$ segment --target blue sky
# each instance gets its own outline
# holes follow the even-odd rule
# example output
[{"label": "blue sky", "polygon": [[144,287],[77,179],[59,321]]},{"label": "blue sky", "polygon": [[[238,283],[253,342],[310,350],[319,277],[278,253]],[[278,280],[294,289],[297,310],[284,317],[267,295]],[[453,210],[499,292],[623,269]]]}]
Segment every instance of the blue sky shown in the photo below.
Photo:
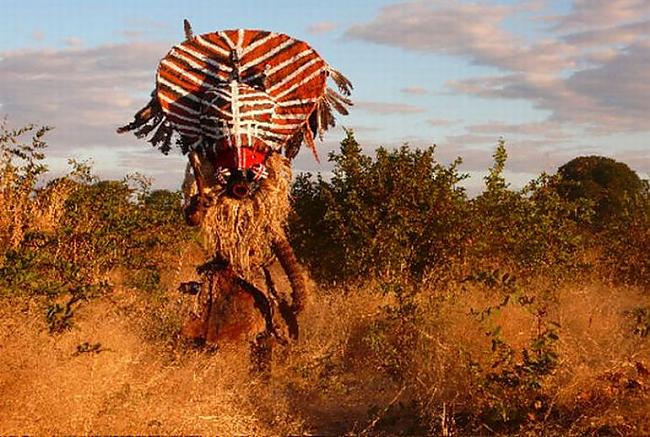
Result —
[{"label": "blue sky", "polygon": [[[54,174],[65,171],[67,158],[92,158],[100,176],[118,178],[135,170],[153,177],[158,187],[178,188],[184,165],[182,156],[163,157],[144,141],[114,133],[115,127],[130,120],[154,85],[155,67],[171,46],[182,41],[182,18],[189,18],[196,34],[239,27],[279,31],[308,42],[332,65],[353,80],[355,105],[349,117],[339,118],[339,125],[352,128],[368,153],[378,145],[393,147],[407,142],[415,147],[437,144],[440,161],[449,162],[459,155],[465,159],[462,169],[473,175],[467,186],[476,193],[498,137],[505,136],[510,156],[509,179],[518,187],[542,171],[552,172],[561,164],[578,155],[601,154],[626,162],[645,179],[650,171],[650,124],[645,120],[650,112],[650,0],[496,1],[431,0],[315,1],[26,1],[2,0],[0,19],[0,112],[15,126],[29,121],[53,125],[48,161]],[[327,161],[319,166],[308,153],[301,153],[293,164],[297,171],[330,171]],[[329,132],[320,147],[321,157],[336,148],[344,133],[338,129]]]}]

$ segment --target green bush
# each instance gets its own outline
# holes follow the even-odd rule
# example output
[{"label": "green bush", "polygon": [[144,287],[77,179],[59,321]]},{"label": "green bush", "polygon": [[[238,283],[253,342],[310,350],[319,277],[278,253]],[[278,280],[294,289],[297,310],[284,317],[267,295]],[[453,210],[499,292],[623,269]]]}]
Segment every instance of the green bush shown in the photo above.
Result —
[{"label": "green bush", "polygon": [[486,177],[486,190],[480,195],[471,201],[475,219],[472,223],[474,227],[473,262],[475,266],[508,268],[517,271],[520,275],[551,274],[562,276],[573,273],[579,268],[584,267],[582,254],[589,248],[590,237],[584,231],[580,223],[589,222],[592,214],[589,203],[579,199],[574,201],[563,198],[556,192],[560,177],[543,174],[518,191],[510,190],[502,174],[505,167],[507,156],[504,140],[500,140],[494,155],[494,164]]},{"label": "green bush", "polygon": [[447,167],[435,162],[433,147],[426,150],[413,150],[405,146],[395,150],[377,149],[375,159],[364,155],[350,130],[337,153],[331,153],[329,159],[335,164],[334,175],[330,182],[319,176],[315,180],[309,175],[299,176],[293,188],[294,208],[290,234],[298,255],[308,264],[313,275],[323,281],[334,281],[370,275],[385,277],[396,275],[419,278],[428,270],[445,264],[462,255],[463,241],[467,238],[465,222],[468,218],[468,205],[464,189],[457,184],[466,177],[458,172],[459,159]]},{"label": "green bush", "polygon": [[328,282],[368,276],[386,279],[395,276],[418,279],[461,278],[468,273],[498,267],[516,270],[521,274],[532,275],[543,273],[568,274],[583,266],[583,253],[587,250],[589,239],[580,223],[590,220],[589,202],[563,199],[555,188],[560,178],[542,175],[520,190],[511,190],[503,177],[507,156],[504,142],[500,141],[494,155],[494,164],[486,178],[486,189],[480,196],[469,200],[460,184],[466,177],[458,171],[460,158],[447,167],[435,162],[433,147],[425,150],[411,149],[407,145],[395,150],[377,149],[374,158],[364,156],[351,131],[347,133],[339,153],[331,153],[330,159],[334,164],[334,177],[329,181],[309,175],[298,176],[293,188],[295,210],[290,223],[292,240],[298,254],[318,280]]},{"label": "green bush", "polygon": [[594,215],[589,223],[579,220],[583,224],[591,225],[594,239],[598,239],[604,275],[621,282],[646,286],[650,284],[650,258],[647,251],[650,246],[650,186],[625,164],[603,156],[584,156],[573,159],[558,169],[559,181],[556,185],[557,192],[563,199],[587,202],[593,205]]},{"label": "green bush", "polygon": [[43,138],[46,130],[37,130],[31,144],[22,144],[18,138],[36,128],[29,127],[14,131],[4,128],[0,143],[2,147],[2,198],[7,201],[1,208],[6,225],[1,226],[5,238],[0,241],[0,294],[14,294],[43,295],[52,298],[65,295],[72,296],[75,302],[109,289],[108,279],[111,273],[121,271],[126,283],[151,292],[159,287],[161,273],[177,263],[177,248],[194,237],[194,233],[183,221],[181,211],[181,194],[163,190],[149,191],[149,181],[138,175],[127,176],[123,181],[100,181],[93,177],[89,164],[72,161],[73,171],[68,175],[50,182],[42,188],[36,188],[47,169],[41,162],[46,144]]}]

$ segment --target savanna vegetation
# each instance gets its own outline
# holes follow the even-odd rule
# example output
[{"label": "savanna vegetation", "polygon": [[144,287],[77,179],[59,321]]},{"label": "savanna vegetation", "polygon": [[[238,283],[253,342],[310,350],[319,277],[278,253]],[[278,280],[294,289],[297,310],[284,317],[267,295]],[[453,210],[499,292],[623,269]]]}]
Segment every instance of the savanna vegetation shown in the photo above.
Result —
[{"label": "savanna vegetation", "polygon": [[227,345],[216,351],[195,348],[179,336],[180,327],[190,304],[177,290],[179,283],[195,277],[194,267],[207,257],[200,235],[182,221],[180,193],[151,189],[150,180],[136,173],[118,181],[98,180],[88,163],[71,161],[69,175],[49,180],[43,162],[48,128],[29,126],[16,130],[0,125],[0,356],[0,433],[129,433],[465,435],[625,435],[650,433],[650,257],[650,187],[624,164],[602,157],[576,158],[551,175],[542,174],[520,189],[510,187],[502,175],[508,159],[505,141],[498,142],[482,193],[471,199],[462,187],[461,159],[445,166],[436,160],[435,149],[377,149],[372,157],[365,154],[349,131],[338,152],[330,154],[335,176],[297,175],[292,190],[294,209],[288,228],[292,243],[311,279],[310,296],[301,317],[302,339],[286,348],[276,347],[270,376],[249,374],[247,345]]}]

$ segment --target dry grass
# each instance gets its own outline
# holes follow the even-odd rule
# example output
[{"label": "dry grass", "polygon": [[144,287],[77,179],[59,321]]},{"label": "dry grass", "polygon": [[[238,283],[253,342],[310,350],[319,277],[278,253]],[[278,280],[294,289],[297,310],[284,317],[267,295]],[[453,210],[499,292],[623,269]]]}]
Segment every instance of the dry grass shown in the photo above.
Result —
[{"label": "dry grass", "polygon": [[[650,417],[646,406],[650,398],[650,379],[647,370],[650,366],[650,341],[634,334],[629,311],[636,307],[650,305],[650,296],[638,289],[597,284],[567,284],[550,294],[544,288],[532,293],[538,299],[546,299],[547,319],[560,323],[559,340],[555,346],[559,358],[557,367],[550,375],[540,378],[542,386],[538,391],[527,393],[516,390],[486,390],[485,375],[494,359],[490,346],[490,337],[483,334],[492,326],[500,325],[503,339],[516,351],[529,347],[539,327],[535,315],[522,306],[510,306],[497,313],[486,323],[467,313],[469,308],[486,308],[496,302],[489,289],[472,287],[452,293],[447,299],[432,301],[429,312],[437,314],[424,326],[413,365],[422,389],[419,394],[434,420],[439,418],[444,406],[447,414],[457,413],[461,418],[470,412],[500,403],[513,407],[522,402],[527,409],[535,399],[525,398],[533,393],[543,400],[537,408],[530,409],[526,429],[534,434],[581,435],[585,433],[642,434],[650,432]],[[489,428],[481,428],[479,420],[472,432],[488,432]],[[476,369],[469,365],[470,360],[477,364]]]},{"label": "dry grass", "polygon": [[26,221],[33,230],[37,230],[41,232],[54,232],[57,228],[64,211],[65,202],[78,186],[75,182],[68,178],[60,178],[52,181],[43,189],[38,192],[35,200],[36,204],[31,217]]},{"label": "dry grass", "polygon": [[[378,398],[361,399],[360,393],[346,394],[353,386],[344,387],[355,375],[337,375],[344,370],[339,367],[329,376],[330,363],[340,363],[347,348],[346,342],[362,307],[371,312],[362,293],[350,298],[322,296],[321,307],[310,302],[304,314],[302,341],[290,349],[276,349],[275,366],[269,379],[251,376],[248,371],[248,345],[231,345],[216,353],[198,350],[179,339],[176,334],[182,320],[179,314],[187,305],[179,296],[170,292],[153,300],[139,296],[127,289],[82,305],[74,317],[74,327],[68,332],[54,336],[47,333],[41,301],[17,299],[2,301],[2,336],[0,342],[3,358],[0,364],[0,386],[4,395],[0,401],[0,434],[25,433],[112,433],[286,434],[313,431],[342,432],[353,422],[365,417],[368,402]],[[101,345],[101,351],[76,354],[77,348],[84,343]]]},{"label": "dry grass", "polygon": [[[200,433],[221,434],[264,433],[269,431],[256,417],[257,407],[245,393],[254,389],[254,384],[246,382],[247,376],[236,371],[238,364],[244,364],[242,354],[235,352],[208,357],[197,352],[187,352],[177,361],[169,361],[158,347],[144,343],[114,307],[109,302],[97,302],[81,311],[74,331],[56,338],[38,335],[39,326],[25,324],[2,342],[5,353],[2,387],[5,395],[0,405],[3,434],[87,433],[116,434],[145,433]],[[100,343],[104,352],[74,355],[77,346],[87,341]]]},{"label": "dry grass", "polygon": [[30,198],[32,190],[32,186],[31,181],[24,179],[21,180],[20,175],[16,169],[0,161],[2,167],[0,173],[0,245],[13,248],[17,247],[23,239],[25,231],[25,225],[34,214],[36,207],[36,203]]},{"label": "dry grass", "polygon": [[[232,345],[215,352],[198,350],[179,339],[177,334],[187,303],[172,289],[152,298],[125,288],[82,305],[75,315],[73,329],[60,335],[48,335],[40,301],[15,298],[1,302],[0,425],[0,434],[91,433],[96,434],[155,433],[245,434],[440,433],[443,428],[451,432],[490,433],[471,412],[477,412],[496,394],[485,392],[484,372],[469,365],[473,360],[486,369],[492,358],[484,323],[469,313],[469,308],[484,308],[498,300],[492,290],[475,285],[434,294],[429,289],[416,294],[418,324],[410,325],[386,309],[396,307],[395,298],[379,293],[372,284],[345,290],[320,290],[314,289],[301,320],[302,340],[288,348],[275,348],[272,374],[267,378],[249,375],[248,345]],[[649,430],[647,409],[650,359],[650,342],[633,334],[627,310],[650,303],[650,297],[636,289],[593,285],[566,285],[549,297],[549,316],[561,322],[558,369],[543,380],[542,393],[546,396],[543,411],[519,431],[540,434],[638,433]],[[528,345],[536,330],[536,319],[524,308],[512,305],[489,321],[502,326],[504,338],[516,351]],[[84,343],[101,345],[101,352],[74,353]],[[390,345],[406,348],[398,351],[403,359],[392,362]],[[184,280],[188,270],[183,267],[171,281]]]},{"label": "dry grass", "polygon": [[15,248],[19,246],[28,231],[47,232],[53,232],[57,227],[64,210],[64,204],[76,187],[75,183],[67,178],[56,179],[33,195],[32,188],[32,181],[20,179],[17,174],[10,168],[6,168],[0,174],[0,247],[8,247]]}]

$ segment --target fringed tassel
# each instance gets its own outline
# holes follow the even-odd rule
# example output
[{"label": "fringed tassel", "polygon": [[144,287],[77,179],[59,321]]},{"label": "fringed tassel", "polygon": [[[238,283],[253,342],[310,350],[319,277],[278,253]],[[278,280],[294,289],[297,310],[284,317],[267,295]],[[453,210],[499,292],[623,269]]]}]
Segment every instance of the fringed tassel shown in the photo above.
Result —
[{"label": "fringed tassel", "polygon": [[132,122],[117,129],[117,133],[133,132],[137,138],[144,138],[148,136],[153,132],[153,134],[149,142],[163,153],[168,154],[171,149],[171,143],[173,135],[173,130],[171,126],[167,121],[160,105],[155,95],[155,90],[152,94],[152,98],[146,106],[136,113]]},{"label": "fringed tassel", "polygon": [[152,137],[149,141],[153,146],[158,148],[163,154],[168,154],[171,149],[171,143],[173,135],[173,129],[165,119],[157,129]]},{"label": "fringed tassel", "polygon": [[329,75],[336,84],[339,90],[342,94],[349,97],[353,88],[352,84],[344,75],[330,67],[328,67],[328,71]]},{"label": "fringed tassel", "polygon": [[316,149],[316,145],[314,140],[314,136],[312,132],[311,128],[306,126],[303,130],[303,138],[306,144],[310,149],[316,161],[320,164],[320,159]]},{"label": "fringed tassel", "polygon": [[318,103],[315,110],[312,113],[309,118],[309,125],[314,137],[318,136],[322,140],[323,133],[330,128],[335,126],[335,118],[333,114],[333,109],[342,114],[347,116],[348,112],[346,106],[351,106],[352,102],[350,99],[343,96],[328,88],[324,96]]},{"label": "fringed tassel", "polygon": [[315,109],[310,115],[306,124],[303,128],[301,133],[295,136],[289,141],[285,147],[285,154],[289,159],[293,159],[297,154],[303,140],[311,150],[317,162],[320,162],[314,141],[316,135],[322,140],[324,131],[335,126],[335,118],[332,111],[335,110],[339,113],[345,115],[349,113],[347,107],[353,105],[352,101],[348,98],[352,87],[349,81],[343,75],[336,71],[330,69],[329,74],[337,84],[340,90],[344,95],[339,94],[331,88],[327,88],[324,95],[319,101]]},{"label": "fringed tassel", "polygon": [[148,124],[152,119],[156,122],[160,123],[158,116],[162,115],[162,110],[155,96],[155,91],[153,92],[151,100],[140,110],[136,113],[132,122],[117,129],[117,133],[124,133],[130,131],[135,131],[136,136],[141,137],[138,132],[144,125]]},{"label": "fringed tassel", "polygon": [[284,154],[287,159],[292,160],[298,153],[302,144],[303,138],[302,130],[300,130],[285,144]]},{"label": "fringed tassel", "polygon": [[331,106],[324,97],[323,97],[319,103],[314,114],[317,120],[316,124],[318,129],[317,131],[320,138],[322,141],[322,136],[324,131],[330,128],[335,126],[335,119],[332,110]]},{"label": "fringed tassel", "polygon": [[346,107],[354,105],[350,99],[339,94],[335,91],[330,88],[326,88],[325,98],[329,104],[333,106],[336,111],[343,115],[348,115],[348,111]]}]

